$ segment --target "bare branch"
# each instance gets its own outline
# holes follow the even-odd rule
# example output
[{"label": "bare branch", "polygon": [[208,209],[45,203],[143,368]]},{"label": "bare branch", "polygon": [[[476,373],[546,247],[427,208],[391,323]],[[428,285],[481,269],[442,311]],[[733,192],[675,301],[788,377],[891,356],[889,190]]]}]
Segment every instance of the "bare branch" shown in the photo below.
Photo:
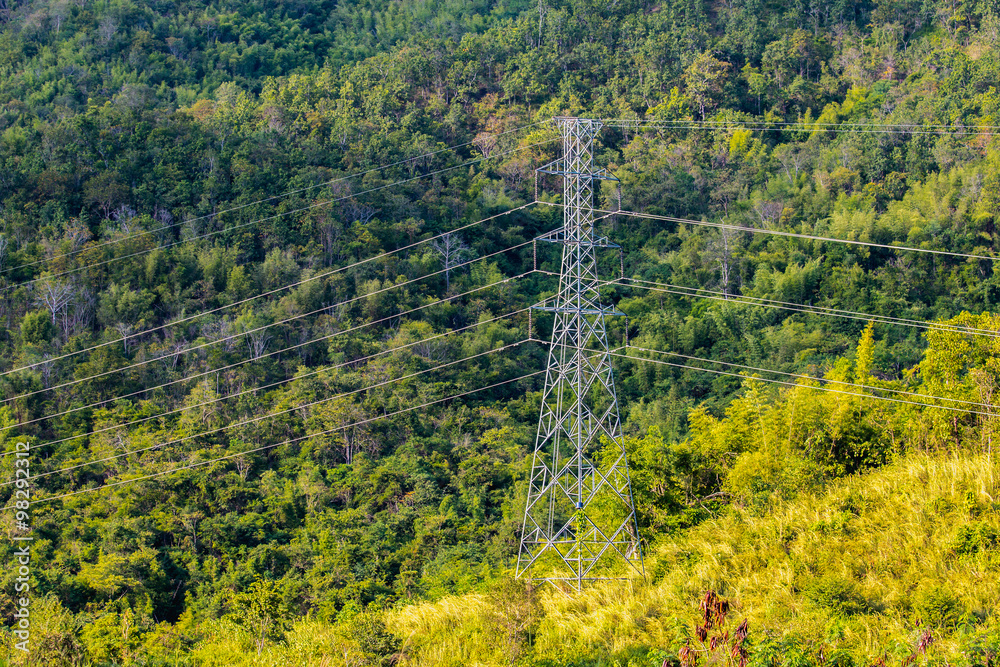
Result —
[{"label": "bare branch", "polygon": [[452,270],[474,256],[474,252],[468,245],[464,243],[458,235],[453,233],[447,233],[432,241],[430,245],[431,249],[439,255],[446,275],[446,289],[450,289],[450,274]]}]

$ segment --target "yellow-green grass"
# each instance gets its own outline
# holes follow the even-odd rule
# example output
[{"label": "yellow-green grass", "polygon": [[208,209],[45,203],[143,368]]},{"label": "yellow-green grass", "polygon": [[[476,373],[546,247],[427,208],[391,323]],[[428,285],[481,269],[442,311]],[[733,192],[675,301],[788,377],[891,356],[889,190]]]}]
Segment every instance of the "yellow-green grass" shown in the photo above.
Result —
[{"label": "yellow-green grass", "polygon": [[[658,541],[647,553],[647,581],[601,584],[571,596],[550,587],[541,593],[544,614],[535,633],[531,655],[561,664],[585,656],[595,664],[627,664],[627,656],[642,656],[651,649],[663,649],[674,656],[699,619],[698,600],[705,591],[714,590],[731,602],[730,626],[747,618],[754,643],[766,637],[795,639],[806,653],[847,651],[858,665],[870,664],[884,654],[900,657],[915,651],[920,636],[928,629],[935,641],[921,660],[945,659],[951,664],[976,664],[966,653],[976,637],[1000,638],[1000,548],[961,541],[961,535],[993,534],[1000,529],[1000,467],[990,454],[916,454],[874,472],[838,480],[821,491],[776,504],[767,512],[732,508],[686,532]],[[403,608],[388,615],[389,627],[404,638],[405,664],[428,666],[498,664],[505,660],[494,636],[484,629],[488,598],[471,594]]]}]

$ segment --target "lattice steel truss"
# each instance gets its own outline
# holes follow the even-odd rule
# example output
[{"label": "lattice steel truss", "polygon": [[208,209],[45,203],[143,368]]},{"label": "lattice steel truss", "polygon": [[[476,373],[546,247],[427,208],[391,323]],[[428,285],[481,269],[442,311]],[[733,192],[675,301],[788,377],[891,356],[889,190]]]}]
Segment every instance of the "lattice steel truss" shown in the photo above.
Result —
[{"label": "lattice steel truss", "polygon": [[535,306],[555,315],[517,566],[518,578],[530,572],[533,579],[567,584],[580,591],[586,581],[626,577],[644,572],[627,461],[614,382],[605,318],[620,313],[601,304],[597,263],[597,248],[617,246],[595,235],[593,210],[595,186],[601,179],[613,178],[593,166],[593,142],[602,125],[599,121],[574,118],[558,118],[564,149],[563,157],[538,171],[561,175],[564,183],[564,227],[538,238],[563,244],[559,290],[552,305]]}]

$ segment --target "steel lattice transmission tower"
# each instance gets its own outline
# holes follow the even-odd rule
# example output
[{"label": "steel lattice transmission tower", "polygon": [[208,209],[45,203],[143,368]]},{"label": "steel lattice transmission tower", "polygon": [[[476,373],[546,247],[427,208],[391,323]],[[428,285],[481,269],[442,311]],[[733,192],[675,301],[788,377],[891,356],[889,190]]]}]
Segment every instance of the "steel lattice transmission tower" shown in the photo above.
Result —
[{"label": "steel lattice transmission tower", "polygon": [[586,581],[643,574],[643,564],[614,380],[605,319],[621,313],[600,303],[597,249],[619,247],[594,233],[594,189],[600,179],[617,180],[593,166],[593,143],[601,127],[600,121],[574,118],[558,118],[564,149],[563,157],[538,171],[562,176],[564,185],[564,227],[538,238],[563,244],[559,290],[553,301],[535,308],[553,312],[555,317],[530,478],[516,574],[556,583],[564,582],[579,590]]}]

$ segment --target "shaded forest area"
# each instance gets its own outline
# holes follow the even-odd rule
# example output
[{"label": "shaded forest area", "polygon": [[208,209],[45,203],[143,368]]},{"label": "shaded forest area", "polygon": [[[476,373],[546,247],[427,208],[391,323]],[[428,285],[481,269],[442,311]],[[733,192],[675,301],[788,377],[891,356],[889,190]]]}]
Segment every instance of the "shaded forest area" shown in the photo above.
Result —
[{"label": "shaded forest area", "polygon": [[[704,591],[716,587],[753,620],[746,651],[751,664],[773,664],[792,621],[760,610],[804,604],[797,638],[806,665],[840,647],[836,664],[872,664],[891,645],[901,659],[990,666],[1000,648],[997,590],[987,583],[998,576],[998,510],[992,473],[914,505],[948,518],[923,541],[936,568],[887,571],[892,592],[815,556],[851,524],[877,535],[876,510],[841,491],[858,479],[906,470],[911,457],[964,456],[991,472],[998,382],[996,220],[1000,198],[998,131],[1000,5],[988,1],[472,2],[417,0],[350,2],[6,1],[0,14],[0,441],[30,440],[36,496],[74,494],[33,506],[36,664],[511,664],[678,664]],[[574,628],[586,614],[504,580],[517,548],[524,478],[538,407],[544,346],[529,341],[527,306],[554,293],[554,279],[534,271],[532,237],[559,226],[558,183],[542,178],[536,203],[534,168],[558,157],[557,114],[620,120],[602,133],[595,159],[621,179],[622,209],[729,224],[725,229],[625,216],[610,217],[602,230],[625,249],[624,277],[605,292],[626,313],[633,346],[688,356],[686,365],[721,370],[707,359],[827,379],[841,394],[766,382],[648,362],[636,351],[616,369],[653,591],[703,561],[696,540],[744,535],[735,551],[766,539],[805,552],[783,594],[741,597],[738,572],[698,576],[650,602],[645,615],[673,631],[581,631],[562,644],[546,627]],[[421,643],[457,618],[448,604],[479,610],[458,635],[469,648],[488,635],[509,638],[467,656]],[[822,504],[827,488],[841,517],[799,521],[796,535],[782,533],[780,516]],[[752,232],[753,228],[969,255],[921,253]],[[9,626],[14,572],[4,568],[0,596]],[[558,271],[556,251],[539,243],[538,269]],[[765,528],[742,532],[725,523],[748,516]],[[615,189],[601,191],[602,209],[618,207]],[[13,456],[0,459],[4,482],[14,478]],[[618,276],[618,257],[607,256],[606,278]],[[937,648],[916,645],[932,627]],[[6,630],[4,657],[17,658]]]}]

